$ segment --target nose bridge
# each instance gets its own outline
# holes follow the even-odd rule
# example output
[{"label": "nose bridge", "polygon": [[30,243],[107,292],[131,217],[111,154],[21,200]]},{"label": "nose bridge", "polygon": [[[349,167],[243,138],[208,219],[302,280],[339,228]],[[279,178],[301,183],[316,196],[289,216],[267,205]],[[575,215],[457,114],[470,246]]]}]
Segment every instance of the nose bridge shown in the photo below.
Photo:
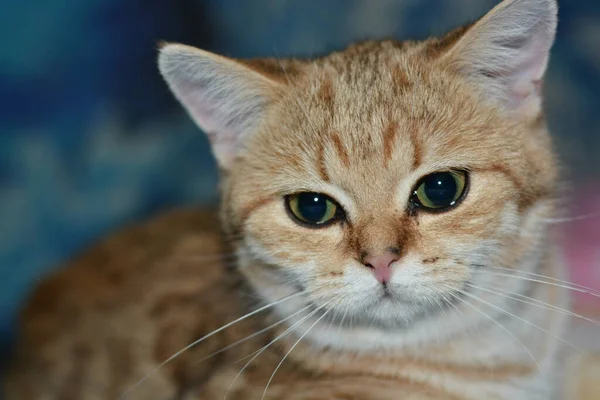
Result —
[{"label": "nose bridge", "polygon": [[368,254],[374,256],[383,254],[387,252],[398,252],[401,246],[400,239],[401,228],[398,222],[392,217],[379,216],[370,218],[364,222],[360,229],[357,230],[357,239],[359,254],[363,257]]}]

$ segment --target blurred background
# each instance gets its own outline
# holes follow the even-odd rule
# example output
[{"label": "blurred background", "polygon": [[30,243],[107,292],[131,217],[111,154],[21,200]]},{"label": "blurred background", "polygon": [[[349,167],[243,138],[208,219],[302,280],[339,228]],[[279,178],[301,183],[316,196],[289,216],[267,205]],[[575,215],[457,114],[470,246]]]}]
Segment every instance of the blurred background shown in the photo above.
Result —
[{"label": "blurred background", "polygon": [[[38,281],[60,264],[112,229],[182,204],[209,204],[217,202],[215,164],[205,139],[171,96],[158,74],[155,61],[157,44],[159,40],[179,41],[235,57],[307,55],[338,49],[357,39],[427,37],[479,17],[498,2],[493,0],[68,0],[61,1],[31,0],[3,2],[0,10],[0,347],[8,349],[18,308]],[[547,114],[565,165],[565,179],[569,186],[566,214],[576,216],[600,211],[600,2],[596,0],[562,0],[559,30],[546,84]],[[600,288],[600,219],[587,218],[560,224],[574,281]]]}]

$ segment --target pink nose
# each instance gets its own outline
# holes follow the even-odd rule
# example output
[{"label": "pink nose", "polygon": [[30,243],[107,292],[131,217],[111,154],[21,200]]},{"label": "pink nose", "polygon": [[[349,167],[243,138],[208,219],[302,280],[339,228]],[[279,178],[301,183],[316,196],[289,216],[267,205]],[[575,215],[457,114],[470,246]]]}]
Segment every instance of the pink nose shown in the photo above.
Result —
[{"label": "pink nose", "polygon": [[372,269],[376,278],[379,282],[383,284],[387,283],[391,279],[392,273],[392,263],[399,260],[400,257],[396,254],[390,251],[386,251],[386,252],[380,255],[372,256],[374,255],[367,255],[363,260],[364,265]]}]

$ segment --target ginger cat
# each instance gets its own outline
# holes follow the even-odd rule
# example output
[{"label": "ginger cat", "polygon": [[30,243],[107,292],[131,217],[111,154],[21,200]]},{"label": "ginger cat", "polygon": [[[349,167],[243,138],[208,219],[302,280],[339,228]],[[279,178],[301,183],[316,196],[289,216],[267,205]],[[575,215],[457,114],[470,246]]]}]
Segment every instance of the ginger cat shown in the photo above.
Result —
[{"label": "ginger cat", "polygon": [[5,381],[7,399],[187,399],[431,399],[553,399],[599,399],[592,358],[579,366],[587,376],[581,386],[570,380],[564,334],[569,313],[568,287],[562,287],[564,269],[548,227],[556,212],[557,165],[542,113],[542,82],[558,20],[555,0],[505,0],[475,23],[429,40],[364,42],[318,59],[234,60],[175,43],[160,48],[159,68],[172,90],[201,129],[208,134],[222,172],[222,203],[219,221],[211,211],[181,210],[109,237],[40,285],[23,313],[18,354]]}]

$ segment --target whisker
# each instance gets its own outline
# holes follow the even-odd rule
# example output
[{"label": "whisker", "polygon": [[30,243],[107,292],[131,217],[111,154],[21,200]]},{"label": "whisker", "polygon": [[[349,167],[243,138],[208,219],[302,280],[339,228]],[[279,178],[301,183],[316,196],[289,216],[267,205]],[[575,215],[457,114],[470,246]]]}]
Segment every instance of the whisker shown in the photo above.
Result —
[{"label": "whisker", "polygon": [[261,307],[235,320],[230,322],[223,326],[213,331],[199,339],[191,343],[175,353],[153,369],[141,379],[122,393],[118,398],[119,400],[125,398],[130,392],[138,387],[162,368],[184,352],[194,347],[205,340],[229,327],[238,323],[269,308],[296,297],[297,297],[306,293],[302,291],[299,291],[286,296],[276,301]]},{"label": "whisker", "polygon": [[488,271],[480,271],[476,270],[475,272],[492,274],[498,276],[502,276],[512,278],[521,279],[527,281],[541,283],[549,285],[563,288],[571,290],[582,293],[584,293],[600,298],[600,293],[586,289],[575,287],[568,285],[558,283],[550,282],[543,280],[520,276],[513,274],[500,273]]},{"label": "whisker", "polygon": [[[334,369],[337,369],[337,361],[339,357],[340,351],[341,353],[340,346],[340,335],[336,335],[336,344],[334,348],[333,347],[334,355],[333,359],[334,361]],[[340,329],[344,329],[344,324],[349,308],[348,306],[344,306],[344,311],[341,315],[341,317],[339,325],[338,325]]]},{"label": "whisker", "polygon": [[[327,329],[327,335],[331,335],[332,333],[332,329],[334,329],[336,320],[338,316],[338,314],[334,314],[330,321],[329,326]],[[330,349],[334,354],[332,355],[332,359],[334,371],[338,370],[337,369],[337,362],[336,364],[337,359],[336,355],[336,351],[335,347]]]},{"label": "whisker", "polygon": [[568,310],[566,310],[546,302],[527,296],[520,294],[507,291],[502,289],[496,288],[496,291],[490,289],[475,285],[466,283],[466,285],[474,288],[480,290],[488,292],[493,294],[502,295],[513,300],[521,302],[527,304],[539,307],[551,311],[555,311],[560,313],[566,315],[574,317],[579,318],[599,327],[600,327],[600,322],[594,320]]},{"label": "whisker", "polygon": [[600,218],[600,212],[595,212],[597,213],[591,213],[573,217],[556,218],[544,219],[544,221],[549,223],[551,224],[555,224],[571,222],[590,219]]},{"label": "whisker", "polygon": [[198,364],[221,353],[226,351],[259,335],[266,332],[271,329],[281,324],[299,314],[305,311],[312,306],[308,305],[285,318],[266,327],[257,332],[235,342],[195,362],[194,364]]},{"label": "whisker", "polygon": [[592,288],[588,287],[568,281],[555,278],[541,274],[534,273],[525,271],[520,271],[504,267],[492,266],[483,266],[486,268],[494,269],[511,272],[517,274],[522,274],[542,278],[555,282],[561,283],[569,285],[595,293],[600,295],[600,291],[596,290]]},{"label": "whisker", "polygon": [[442,293],[440,293],[441,296],[444,302],[453,308],[454,312],[462,324],[463,330],[469,337],[472,337],[472,333],[468,326],[468,325],[463,318],[464,317],[464,313],[456,304],[446,297],[446,295]]},{"label": "whisker", "polygon": [[331,311],[331,309],[324,312],[300,337],[292,346],[286,353],[273,372],[264,390],[261,400],[264,400],[269,387],[272,381],[278,370],[288,356],[293,350],[300,342],[309,332],[311,330]]},{"label": "whisker", "polygon": [[437,297],[433,297],[434,304],[438,307],[444,316],[447,317],[448,315],[444,306],[444,302],[442,297],[442,299],[438,299]]},{"label": "whisker", "polygon": [[487,305],[496,311],[501,312],[520,321],[541,331],[560,341],[574,349],[580,352],[581,350],[576,346],[569,342],[563,338],[558,336],[544,328],[541,327],[514,314],[499,307],[477,296],[462,290],[456,289],[464,295],[474,299],[475,300]]},{"label": "whisker", "polygon": [[441,293],[441,296],[444,302],[450,306],[453,307],[456,312],[457,315],[463,324],[464,325],[466,326],[464,320],[462,319],[463,311],[458,308],[452,301],[445,296],[445,294]]},{"label": "whisker", "polygon": [[307,315],[303,317],[267,344],[260,349],[246,356],[238,361],[242,361],[247,358],[252,357],[242,368],[236,375],[228,387],[226,391],[223,399],[226,400],[228,394],[235,383],[239,378],[248,366],[268,348],[277,341],[292,331],[298,326],[315,314],[330,303],[328,302],[318,308],[317,308]]},{"label": "whisker", "polygon": [[444,295],[446,294],[441,294],[442,297],[446,303],[453,307],[458,318],[460,320],[463,327],[463,331],[467,333],[470,337],[472,337],[472,333],[470,329],[468,329],[468,325],[463,318],[464,316],[464,312],[453,302]]},{"label": "whisker", "polygon": [[[533,361],[538,368],[540,372],[542,371],[541,367],[536,359],[531,352],[516,336],[516,335],[505,327],[498,321],[486,313],[459,296],[451,292],[447,293],[456,299],[456,300],[460,301],[473,309],[491,321],[516,341],[525,351]],[[450,290],[458,290],[447,285],[445,286]]]}]

